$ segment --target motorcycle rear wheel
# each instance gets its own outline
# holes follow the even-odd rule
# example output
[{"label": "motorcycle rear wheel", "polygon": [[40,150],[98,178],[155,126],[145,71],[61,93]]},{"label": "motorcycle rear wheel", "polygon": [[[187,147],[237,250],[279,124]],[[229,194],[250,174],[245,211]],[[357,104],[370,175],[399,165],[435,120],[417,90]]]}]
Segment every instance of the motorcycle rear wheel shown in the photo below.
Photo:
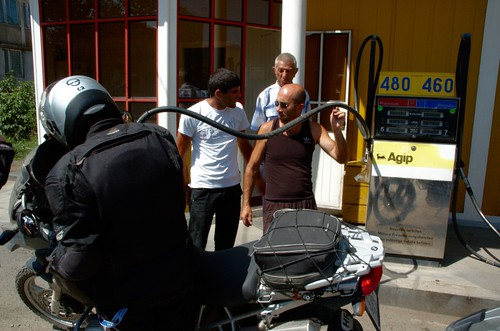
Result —
[{"label": "motorcycle rear wheel", "polygon": [[52,312],[50,308],[52,292],[52,290],[49,283],[36,275],[31,269],[24,267],[17,274],[15,283],[16,285],[16,289],[22,301],[26,304],[29,309],[37,315],[55,326],[64,330],[68,329],[72,330],[74,326],[81,316],[83,314],[73,311],[69,307],[61,306],[58,312]]}]

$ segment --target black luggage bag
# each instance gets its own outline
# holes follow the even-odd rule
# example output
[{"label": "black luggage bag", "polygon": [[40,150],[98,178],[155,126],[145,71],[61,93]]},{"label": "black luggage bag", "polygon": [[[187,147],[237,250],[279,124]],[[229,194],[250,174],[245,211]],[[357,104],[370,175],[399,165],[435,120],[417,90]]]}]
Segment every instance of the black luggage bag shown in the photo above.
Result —
[{"label": "black luggage bag", "polygon": [[308,284],[317,280],[330,277],[335,273],[341,262],[337,254],[337,247],[341,237],[341,222],[334,216],[315,210],[305,210],[285,209],[276,212],[268,232],[258,241],[254,245],[254,253],[256,262],[260,268],[261,276],[264,282],[271,287],[277,289],[302,290]]}]

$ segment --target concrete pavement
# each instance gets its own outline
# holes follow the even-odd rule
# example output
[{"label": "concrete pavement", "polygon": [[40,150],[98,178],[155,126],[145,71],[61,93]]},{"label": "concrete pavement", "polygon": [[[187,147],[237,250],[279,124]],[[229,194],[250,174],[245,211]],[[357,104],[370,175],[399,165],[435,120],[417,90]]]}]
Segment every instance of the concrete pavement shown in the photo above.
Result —
[{"label": "concrete pavement", "polygon": [[[491,308],[500,306],[500,268],[480,261],[466,250],[458,240],[454,228],[450,225],[448,231],[444,258],[439,265],[422,260],[387,255],[384,264],[384,272],[379,292],[380,301],[383,304],[459,317],[465,316],[484,308]],[[476,248],[478,253],[498,262],[500,255],[500,238],[489,229],[483,228],[459,227],[461,235],[471,247]],[[9,227],[7,210],[11,191],[19,164],[15,164],[12,169],[13,173],[8,182],[0,191],[0,226],[4,228]],[[254,226],[248,228],[241,224],[238,231],[237,244],[257,240],[262,235],[261,224],[261,211],[258,207],[254,209],[255,222]],[[212,233],[206,250],[213,250]]]}]

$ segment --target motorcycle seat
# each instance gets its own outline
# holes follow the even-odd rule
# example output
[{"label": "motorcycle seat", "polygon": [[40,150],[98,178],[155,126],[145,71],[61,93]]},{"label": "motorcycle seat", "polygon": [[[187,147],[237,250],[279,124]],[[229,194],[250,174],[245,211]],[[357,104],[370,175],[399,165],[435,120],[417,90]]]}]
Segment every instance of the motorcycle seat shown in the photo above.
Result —
[{"label": "motorcycle seat", "polygon": [[228,249],[214,252],[203,251],[199,250],[197,260],[196,284],[198,296],[202,305],[226,306],[227,307],[243,305],[256,300],[259,277],[257,273],[258,268],[253,256],[253,241],[245,244]]}]

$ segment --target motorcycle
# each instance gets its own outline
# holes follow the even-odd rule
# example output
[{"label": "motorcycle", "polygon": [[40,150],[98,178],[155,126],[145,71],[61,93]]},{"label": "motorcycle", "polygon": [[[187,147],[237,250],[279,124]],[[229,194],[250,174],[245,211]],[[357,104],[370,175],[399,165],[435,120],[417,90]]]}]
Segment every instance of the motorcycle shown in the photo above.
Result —
[{"label": "motorcycle", "polygon": [[467,331],[471,330],[482,331],[492,331],[500,329],[500,307],[495,307],[490,309],[483,309],[458,320],[448,325],[445,331]]},{"label": "motorcycle", "polygon": [[[202,306],[197,324],[197,330],[209,330],[215,328],[229,327],[233,330],[317,330],[325,329],[342,330],[362,330],[361,325],[352,315],[362,316],[366,307],[376,328],[380,330],[377,291],[381,276],[384,253],[383,245],[380,239],[357,227],[344,223],[330,215],[326,215],[333,226],[339,226],[340,230],[334,246],[333,268],[328,269],[317,279],[310,279],[302,286],[278,286],[266,279],[266,273],[256,260],[256,241],[222,251],[210,252],[198,252],[197,257],[200,268],[199,295]],[[17,292],[24,303],[35,313],[57,327],[64,329],[81,327],[87,330],[102,329],[96,321],[96,313],[74,298],[71,293],[66,293],[46,269],[47,262],[45,258],[50,249],[49,243],[53,233],[51,227],[51,213],[44,195],[43,179],[54,163],[66,151],[54,140],[48,139],[32,151],[25,159],[20,173],[12,191],[9,210],[14,229],[4,231],[0,238],[0,245],[6,244],[11,251],[20,247],[35,251],[34,255],[18,273],[15,281]],[[213,307],[222,307],[222,316],[214,321]],[[353,314],[343,307],[351,303]],[[314,214],[322,212],[309,211]]]},{"label": "motorcycle", "polygon": [[[382,265],[384,258],[384,247],[379,237],[370,234],[365,230],[343,222],[333,216],[319,211],[303,210],[284,210],[276,212],[273,224],[286,224],[269,230],[260,240],[244,244],[227,250],[211,252],[197,251],[194,262],[199,268],[196,281],[197,297],[192,299],[200,308],[195,330],[362,330],[362,326],[354,316],[362,316],[366,310],[375,328],[380,331],[378,288],[382,274]],[[51,244],[54,234],[51,226],[52,214],[44,194],[44,179],[52,167],[67,150],[54,139],[48,138],[25,157],[20,173],[12,190],[9,208],[13,229],[4,231],[0,236],[0,245],[5,245],[12,251],[20,247],[34,251],[34,255],[18,273],[15,282],[17,291],[21,299],[34,313],[60,329],[90,330],[103,330],[103,323],[93,305],[81,300],[77,289],[71,290],[60,284],[47,267],[46,257],[52,249]],[[278,218],[289,221],[292,214],[292,224],[279,223]],[[311,219],[319,224],[310,226]],[[291,228],[295,236],[289,236]],[[352,312],[346,308],[350,304]]]}]

